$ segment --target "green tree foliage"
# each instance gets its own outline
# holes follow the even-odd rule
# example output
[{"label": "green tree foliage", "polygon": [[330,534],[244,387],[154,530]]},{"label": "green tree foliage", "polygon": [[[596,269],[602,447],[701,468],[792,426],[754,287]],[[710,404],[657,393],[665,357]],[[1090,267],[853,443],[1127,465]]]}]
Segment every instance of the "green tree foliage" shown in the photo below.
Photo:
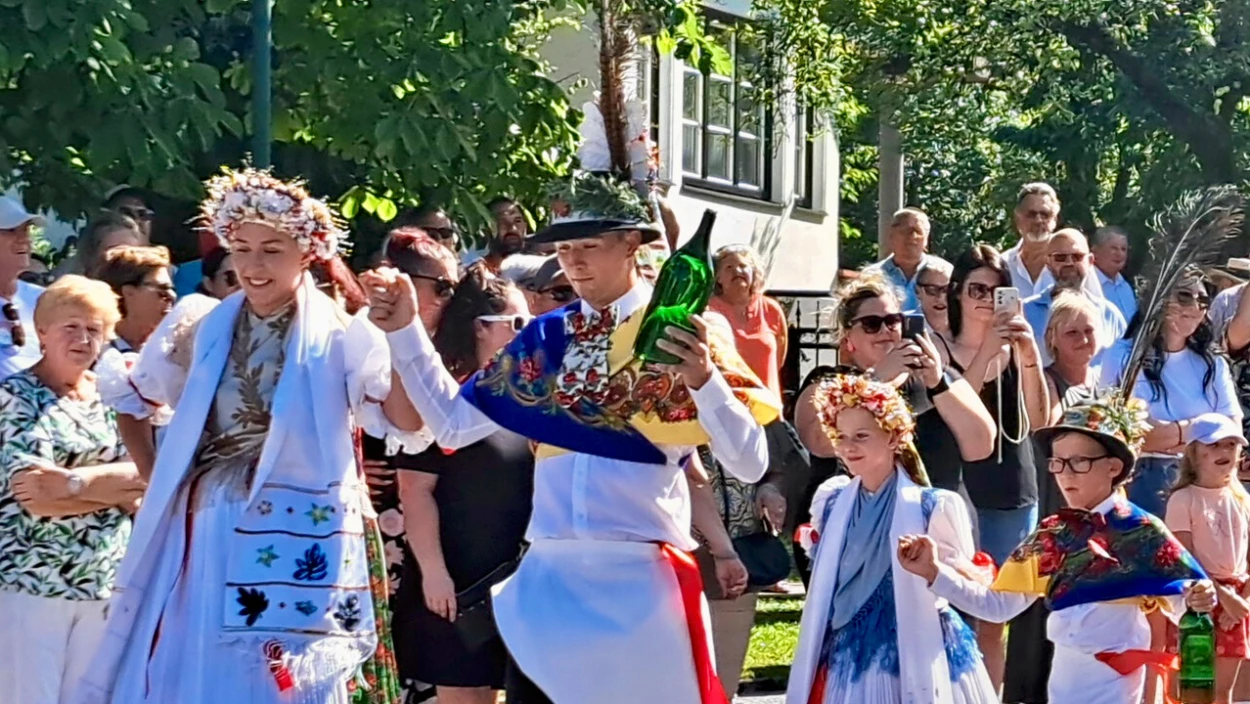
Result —
[{"label": "green tree foliage", "polygon": [[[337,197],[347,218],[363,210],[385,222],[405,205],[436,200],[474,224],[486,220],[485,201],[504,191],[537,201],[545,181],[566,171],[572,158],[580,115],[569,106],[564,89],[548,77],[536,50],[566,3],[483,0],[478,2],[282,0],[274,8],[274,158],[278,173],[308,175],[316,191]],[[233,0],[1,0],[0,5],[0,182],[18,171],[30,202],[73,214],[89,209],[109,185],[124,181],[175,198],[194,200],[201,195],[200,181],[223,164],[240,163],[248,154],[251,42],[249,1]]]},{"label": "green tree foliage", "polygon": [[1019,183],[1040,178],[1054,183],[1064,201],[1064,221],[1087,230],[1104,222],[1125,225],[1144,240],[1146,218],[1197,183],[1240,182],[1246,177],[1247,121],[1246,90],[1250,90],[1249,5],[1245,0],[836,0],[760,0],[759,7],[782,22],[810,18],[811,7],[819,7],[820,28],[805,28],[805,36],[824,32],[823,57],[812,57],[804,43],[783,40],[775,51],[795,64],[815,60],[837,65],[840,86],[832,86],[827,77],[795,86],[801,97],[833,115],[855,187],[844,191],[844,246],[851,262],[873,256],[876,246],[853,235],[876,232],[875,149],[878,121],[888,116],[902,131],[907,159],[907,201],[931,212],[937,249],[950,252],[974,240],[1009,241],[1008,211]]}]

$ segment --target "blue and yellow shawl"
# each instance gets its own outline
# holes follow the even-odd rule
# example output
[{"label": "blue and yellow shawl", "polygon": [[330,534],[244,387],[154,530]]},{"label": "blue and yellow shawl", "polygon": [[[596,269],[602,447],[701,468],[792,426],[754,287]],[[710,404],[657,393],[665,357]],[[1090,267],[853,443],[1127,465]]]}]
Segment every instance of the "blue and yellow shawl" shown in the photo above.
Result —
[{"label": "blue and yellow shawl", "polygon": [[[484,368],[462,385],[461,395],[501,426],[539,442],[538,457],[575,452],[634,462],[662,464],[668,460],[659,445],[692,446],[706,444],[709,438],[698,422],[696,407],[686,387],[673,375],[645,369],[633,355],[634,341],[642,324],[643,308],[624,320],[607,336],[608,383],[599,385],[603,393],[566,393],[559,377],[569,375],[564,360],[582,340],[579,332],[582,319],[579,301],[536,318]],[[765,425],[780,416],[780,401],[755,375],[737,353],[728,332],[713,325],[709,337],[713,360],[738,400],[746,404],[757,421]],[[592,371],[589,382],[600,381]]]},{"label": "blue and yellow shawl", "polygon": [[1190,580],[1207,579],[1206,574],[1196,560],[1176,539],[1159,519],[1122,498],[1107,514],[1071,509],[1065,509],[1044,519],[1035,532],[1020,545],[1001,569],[993,586],[994,590],[1044,596],[1050,610],[1058,610],[1082,604],[1140,599],[1149,602],[1154,598],[1181,594]]}]

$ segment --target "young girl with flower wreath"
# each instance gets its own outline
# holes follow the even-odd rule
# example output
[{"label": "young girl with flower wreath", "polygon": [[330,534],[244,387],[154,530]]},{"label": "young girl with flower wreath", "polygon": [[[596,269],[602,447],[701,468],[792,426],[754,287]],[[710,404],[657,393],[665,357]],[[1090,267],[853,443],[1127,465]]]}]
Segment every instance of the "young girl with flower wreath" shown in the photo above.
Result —
[{"label": "young girl with flower wreath", "polygon": [[1035,532],[1016,548],[991,585],[967,578],[939,561],[939,549],[928,535],[908,535],[899,540],[899,565],[927,583],[933,595],[982,620],[1006,622],[1043,597],[1051,610],[1046,630],[1055,647],[1048,691],[1051,703],[1122,704],[1141,701],[1147,673],[1173,669],[1176,657],[1150,650],[1151,630],[1147,615],[1160,609],[1175,621],[1182,614],[1182,604],[1199,611],[1209,611],[1215,604],[1215,590],[1198,563],[1157,518],[1128,501],[1120,488],[1131,477],[1137,451],[1147,431],[1145,403],[1113,397],[1086,401],[1067,410],[1061,424],[1034,432],[1040,448],[1049,450],[1047,464],[1069,507],[1043,519]]},{"label": "young girl with flower wreath", "polygon": [[854,478],[836,477],[819,487],[812,504],[812,528],[819,537],[814,548],[813,572],[788,689],[787,704],[901,704],[905,702],[978,703],[999,702],[985,670],[973,632],[945,601],[932,595],[923,580],[897,567],[894,547],[903,535],[926,534],[938,545],[942,560],[958,570],[973,573],[973,541],[967,509],[957,493],[930,488],[926,473],[913,445],[915,419],[895,387],[857,375],[837,375],[822,382],[812,398],[822,426]]}]

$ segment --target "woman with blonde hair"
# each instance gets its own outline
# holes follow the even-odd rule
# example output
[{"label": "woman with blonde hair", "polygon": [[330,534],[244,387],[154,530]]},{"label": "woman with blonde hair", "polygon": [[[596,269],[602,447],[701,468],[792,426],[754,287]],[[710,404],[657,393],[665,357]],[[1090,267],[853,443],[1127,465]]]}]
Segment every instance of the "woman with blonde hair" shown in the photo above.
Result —
[{"label": "woman with blonde hair", "polygon": [[108,600],[114,591],[115,577],[131,532],[130,516],[144,488],[119,436],[115,416],[101,401],[91,368],[119,318],[116,295],[104,283],[69,274],[47,288],[34,310],[35,329],[44,355],[31,367],[0,382],[0,688],[7,700],[32,704],[66,703],[76,681],[88,668],[91,655],[104,632]]},{"label": "woman with blonde hair", "polygon": [[953,610],[929,592],[925,581],[896,568],[893,557],[900,537],[913,532],[931,536],[939,546],[944,561],[963,571],[972,571],[973,543],[969,516],[963,500],[951,492],[929,487],[924,465],[914,447],[915,421],[902,397],[894,386],[859,375],[836,375],[819,383],[811,398],[824,430],[853,477],[835,477],[820,486],[811,505],[815,538],[813,571],[787,694],[787,704],[900,704],[919,700],[955,704],[999,701],[983,665],[973,632]]},{"label": "woman with blonde hair", "polygon": [[763,294],[766,276],[758,255],[752,248],[744,245],[727,245],[717,250],[712,256],[716,279],[714,294],[708,305],[710,309],[725,317],[733,330],[736,349],[745,361],[768,388],[781,397],[780,371],[786,357],[788,334],[786,315],[779,303]]}]

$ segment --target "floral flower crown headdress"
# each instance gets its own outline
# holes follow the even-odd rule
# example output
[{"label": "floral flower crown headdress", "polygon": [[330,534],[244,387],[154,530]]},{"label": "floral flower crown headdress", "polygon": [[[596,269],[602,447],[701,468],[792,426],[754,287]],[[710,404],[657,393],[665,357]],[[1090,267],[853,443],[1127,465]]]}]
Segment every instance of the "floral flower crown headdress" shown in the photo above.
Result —
[{"label": "floral flower crown headdress", "polygon": [[227,250],[229,235],[243,223],[257,223],[269,226],[292,236],[303,251],[311,253],[316,259],[327,260],[335,256],[346,233],[328,206],[308,193],[301,181],[284,182],[267,171],[250,167],[237,171],[227,168],[206,182],[208,195],[201,206],[204,227],[212,232]]},{"label": "floral flower crown headdress", "polygon": [[912,412],[894,387],[864,376],[839,374],[820,383],[812,399],[822,428],[828,437],[836,443],[842,436],[836,428],[836,420],[841,411],[852,408],[861,408],[870,412],[882,429],[895,435],[901,445],[909,445],[914,439],[915,421]]}]

